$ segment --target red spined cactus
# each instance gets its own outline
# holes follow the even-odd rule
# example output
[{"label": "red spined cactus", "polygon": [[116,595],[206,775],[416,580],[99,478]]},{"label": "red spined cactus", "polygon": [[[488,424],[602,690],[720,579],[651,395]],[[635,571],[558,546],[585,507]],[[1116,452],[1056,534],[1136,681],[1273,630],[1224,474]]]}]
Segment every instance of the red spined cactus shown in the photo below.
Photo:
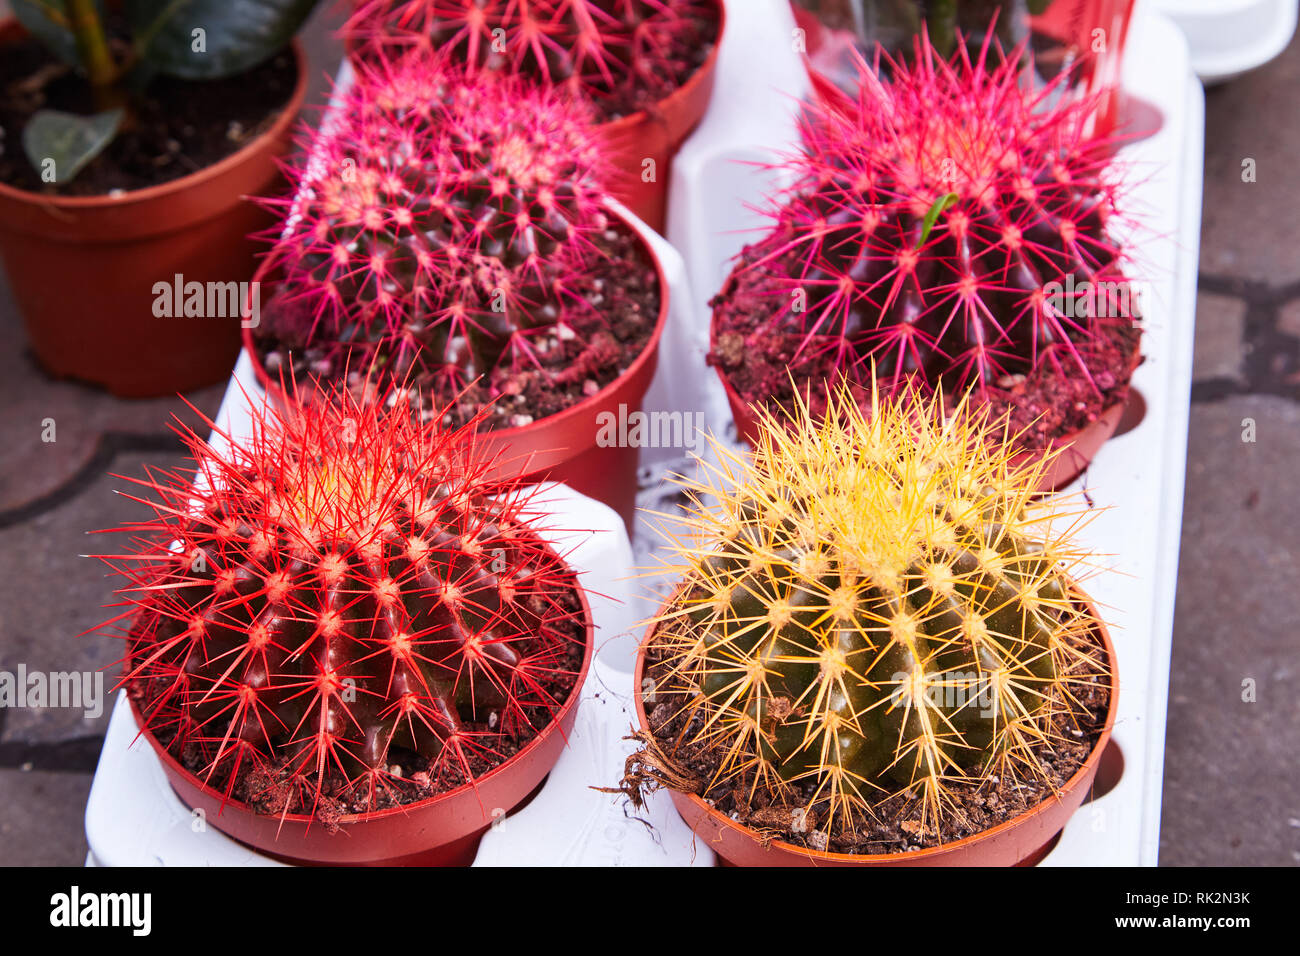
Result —
[{"label": "red spined cactus", "polygon": [[594,323],[593,305],[575,290],[599,255],[592,240],[607,228],[602,154],[590,131],[587,107],[560,93],[532,88],[509,78],[474,78],[432,56],[412,54],[397,61],[363,65],[333,125],[314,140],[308,153],[289,169],[292,198],[268,201],[283,217],[273,232],[269,264],[281,274],[273,309],[256,337],[270,349],[282,346],[297,355],[297,371],[335,378],[348,368],[380,369],[393,380],[415,380],[427,373],[455,388],[498,369],[541,368],[559,343],[572,336],[571,322]]},{"label": "red spined cactus", "polygon": [[715,306],[715,345],[710,360],[727,371],[755,342],[772,344],[800,378],[846,377],[898,389],[907,381],[929,391],[941,385],[955,399],[968,389],[992,403],[1014,404],[1016,389],[1070,381],[1070,405],[1083,396],[1108,403],[1126,388],[1138,339],[1135,295],[1122,270],[1127,251],[1111,234],[1122,189],[1109,164],[1107,144],[1087,139],[1080,130],[1092,104],[1060,96],[1067,75],[1033,91],[1020,84],[1021,48],[1003,57],[986,42],[974,56],[963,47],[947,62],[921,37],[914,58],[888,62],[889,82],[859,57],[860,91],[853,99],[824,81],[802,119],[803,151],[780,166],[794,179],[772,210],[774,229],[747,250]]},{"label": "red spined cactus", "polygon": [[518,75],[539,84],[565,87],[592,100],[607,120],[646,108],[670,94],[703,63],[717,34],[718,6],[709,0],[358,0],[343,33],[361,50],[376,50],[389,55],[416,48],[441,51],[472,68]]},{"label": "red spined cactus", "polygon": [[483,479],[492,462],[479,459],[471,427],[449,432],[416,423],[405,410],[343,397],[281,412],[268,404],[255,410],[252,435],[220,453],[190,430],[179,431],[196,465],[191,474],[151,472],[135,482],[151,493],[152,519],[128,526],[137,545],[129,553],[104,557],[128,582],[121,592],[128,610],[105,626],[126,636],[125,682],[150,733],[208,784],[267,812],[327,813],[403,804],[469,781],[544,727],[574,688],[588,626],[574,575],[533,530],[528,491]]}]

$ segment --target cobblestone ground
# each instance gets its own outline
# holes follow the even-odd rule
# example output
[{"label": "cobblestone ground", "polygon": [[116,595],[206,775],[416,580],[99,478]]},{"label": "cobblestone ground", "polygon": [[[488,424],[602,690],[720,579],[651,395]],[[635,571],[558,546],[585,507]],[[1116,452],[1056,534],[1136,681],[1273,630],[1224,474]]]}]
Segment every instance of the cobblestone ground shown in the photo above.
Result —
[{"label": "cobblestone ground", "polygon": [[[1300,504],[1292,493],[1300,460],[1300,189],[1292,178],[1300,140],[1294,105],[1300,94],[1300,43],[1293,43],[1285,55],[1259,72],[1208,94],[1206,188],[1189,457],[1166,756],[1161,858],[1165,864],[1293,864],[1300,860],[1300,774],[1295,737],[1300,721],[1300,615],[1293,601],[1300,575]],[[144,460],[166,467],[179,463],[178,442],[164,428],[169,415],[184,411],[179,401],[121,402],[84,387],[48,381],[26,353],[21,328],[7,289],[0,285],[0,621],[0,669],[90,670],[113,662],[115,647],[78,635],[99,621],[113,595],[99,564],[75,556],[90,549],[83,532],[141,515],[141,507],[113,494],[108,472],[137,475]],[[77,864],[85,856],[82,816],[107,717],[87,721],[80,713],[0,710],[0,864]],[[318,98],[338,54],[319,15],[305,33]],[[188,396],[201,411],[211,414],[221,399],[220,387]],[[39,422],[49,416],[58,422],[57,443],[41,443]],[[1241,181],[1244,159],[1255,159],[1256,182]],[[1255,421],[1256,443],[1240,440],[1245,419]]]}]

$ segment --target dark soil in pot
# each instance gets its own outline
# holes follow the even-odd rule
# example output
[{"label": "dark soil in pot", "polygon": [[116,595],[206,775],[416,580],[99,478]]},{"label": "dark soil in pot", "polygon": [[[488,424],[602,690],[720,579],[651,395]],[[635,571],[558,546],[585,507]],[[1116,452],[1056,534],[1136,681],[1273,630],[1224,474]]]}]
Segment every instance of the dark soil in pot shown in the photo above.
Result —
[{"label": "dark soil in pot", "polygon": [[[1012,432],[1025,431],[1019,446],[1028,451],[1045,451],[1052,442],[1085,428],[1127,395],[1132,373],[1138,363],[1141,331],[1134,319],[1118,318],[1099,323],[1103,333],[1093,342],[1075,345],[1089,373],[1086,377],[1072,358],[1064,357],[1059,368],[1045,362],[1023,373],[1008,374],[982,393],[994,420],[1009,412]],[[760,270],[747,267],[765,251],[763,242],[748,246],[720,293],[713,300],[713,342],[708,358],[745,402],[793,408],[795,383],[836,381],[843,373],[831,356],[808,348],[799,354],[804,335],[774,331],[770,320],[785,291],[770,288]],[[825,390],[814,388],[809,405],[815,417],[825,411]],[[870,359],[848,374],[869,376]],[[870,395],[870,381],[862,381],[862,396]],[[950,385],[945,391],[949,400],[960,397]]]},{"label": "dark soil in pot", "polygon": [[[538,348],[545,356],[543,368],[498,369],[464,388],[429,369],[414,369],[407,383],[420,391],[426,418],[432,408],[450,408],[442,423],[449,427],[464,425],[484,406],[488,407],[484,429],[518,428],[555,414],[595,394],[619,378],[646,349],[656,326],[665,289],[660,289],[654,262],[631,228],[611,218],[609,227],[601,236],[589,270],[577,292],[594,308],[574,310],[566,320],[574,335],[550,336]],[[261,322],[253,334],[256,356],[275,383],[291,371],[299,383],[314,375],[333,382],[347,377],[349,388],[358,395],[366,388],[369,359],[360,347],[350,357],[330,355],[323,347],[303,347],[296,331],[310,326],[298,311],[303,307],[276,290],[262,308]]]},{"label": "dark soil in pot", "polygon": [[70,196],[100,196],[115,190],[129,191],[159,185],[206,168],[235,153],[268,129],[291,99],[298,76],[294,55],[288,48],[243,75],[213,81],[193,82],[160,75],[133,102],[133,122],[119,133],[112,143],[69,183],[59,188],[42,180],[22,149],[22,132],[34,111],[46,108],[87,115],[97,110],[85,79],[53,57],[39,41],[27,36],[5,46],[0,61],[0,183],[24,190]]},{"label": "dark soil in pot", "polygon": [[[681,713],[687,695],[674,689],[672,678],[652,643],[646,649],[646,674],[656,691],[656,701],[646,706],[649,729],[639,733],[645,756],[659,766],[632,767],[622,783],[625,793],[671,778],[675,788],[696,793],[717,810],[768,839],[831,853],[862,854],[905,853],[946,844],[990,829],[1028,812],[1066,784],[1091,755],[1104,731],[1111,693],[1104,680],[1073,685],[1074,701],[1057,698],[1050,704],[1059,710],[1052,722],[1058,739],[1041,743],[1033,749],[1047,772],[1046,779],[1014,780],[991,777],[986,781],[951,785],[953,805],[937,827],[922,824],[919,800],[904,794],[882,797],[870,807],[875,816],[851,829],[813,802],[811,812],[806,812],[815,783],[797,786],[793,799],[777,797],[762,785],[755,787],[751,773],[714,783],[724,753],[696,739],[704,721],[698,714],[689,725]],[[1100,638],[1090,635],[1091,650],[1106,654]]]},{"label": "dark soil in pot", "polygon": [[[554,718],[546,707],[532,707],[525,712],[531,728],[502,743],[492,752],[468,752],[469,776],[457,761],[447,760],[428,768],[415,752],[396,747],[391,750],[387,776],[372,794],[366,782],[350,783],[337,771],[325,777],[320,804],[314,804],[315,794],[295,788],[287,781],[289,760],[282,760],[280,767],[237,774],[233,787],[225,770],[209,775],[206,761],[192,744],[178,754],[172,747],[176,734],[164,727],[153,732],[160,745],[174,755],[193,776],[221,794],[230,786],[230,797],[264,815],[309,814],[326,823],[350,814],[362,814],[417,803],[462,787],[503,764],[526,747]],[[571,641],[560,668],[539,681],[553,700],[556,713],[572,695],[581,691],[577,684],[586,651],[586,627],[580,598],[572,591],[557,602],[575,615],[561,623]],[[140,713],[147,713],[156,696],[142,682],[129,683],[127,691]],[[468,732],[485,731],[496,725],[494,713],[463,721]]]}]

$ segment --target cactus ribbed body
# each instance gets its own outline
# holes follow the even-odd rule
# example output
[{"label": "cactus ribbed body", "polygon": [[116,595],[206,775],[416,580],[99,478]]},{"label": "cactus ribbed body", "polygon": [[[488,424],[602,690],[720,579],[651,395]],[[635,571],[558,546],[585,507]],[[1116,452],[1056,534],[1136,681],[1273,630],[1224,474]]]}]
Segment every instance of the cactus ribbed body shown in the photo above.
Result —
[{"label": "cactus ribbed body", "polygon": [[285,219],[274,231],[270,262],[282,272],[279,306],[261,336],[297,349],[325,347],[332,367],[315,371],[338,375],[342,368],[379,369],[398,380],[424,371],[462,386],[499,368],[536,368],[567,334],[566,323],[592,319],[592,305],[574,291],[598,254],[592,240],[607,227],[601,156],[587,123],[588,110],[560,95],[506,79],[471,80],[432,57],[411,56],[398,63],[362,67],[336,120],[291,172],[296,184],[292,199],[272,202]]},{"label": "cactus ribbed body", "polygon": [[[890,82],[859,59],[860,86],[854,98],[823,82],[801,119],[802,152],[782,165],[794,182],[773,204],[771,233],[746,251],[730,285],[753,290],[744,303],[718,299],[747,345],[777,336],[793,342],[797,362],[821,357],[855,381],[944,390],[954,396],[973,389],[981,398],[1020,379],[1045,375],[1088,382],[1091,395],[1107,401],[1127,387],[1128,368],[1121,359],[1111,368],[1098,356],[1133,350],[1139,302],[1122,271],[1127,249],[1114,237],[1122,188],[1110,165],[1106,145],[1089,139],[1084,129],[1094,103],[1064,96],[1065,75],[1042,90],[1022,87],[1018,49],[1002,60],[992,46],[945,60],[921,37],[914,60],[894,64]],[[732,361],[724,348],[712,357],[725,367]]]},{"label": "cactus ribbed body", "polygon": [[184,483],[146,482],[161,498],[134,566],[123,570],[135,584],[123,592],[138,611],[128,635],[127,679],[149,725],[179,755],[186,754],[234,788],[254,772],[291,783],[314,799],[365,784],[369,791],[404,772],[472,778],[474,764],[540,729],[563,700],[554,693],[573,665],[575,588],[572,576],[523,520],[525,504],[509,486],[484,484],[465,432],[443,434],[415,423],[400,409],[359,408],[344,396],[339,403],[274,418],[226,462],[191,434],[186,436],[204,479],[196,492]]},{"label": "cactus ribbed body", "polygon": [[374,49],[393,57],[412,50],[433,50],[477,70],[514,75],[537,84],[562,88],[587,98],[605,112],[620,115],[647,108],[673,92],[701,64],[717,37],[716,6],[705,0],[360,0],[344,31],[363,50]]},{"label": "cactus ribbed body", "polygon": [[1077,640],[1093,625],[1081,609],[1067,573],[1077,560],[1065,537],[1050,530],[1052,509],[1030,503],[1036,469],[1016,471],[980,421],[935,420],[932,406],[913,393],[901,405],[878,401],[865,418],[847,391],[839,392],[819,426],[802,417],[783,427],[768,417],[753,462],[724,469],[725,480],[694,488],[702,504],[692,517],[700,541],[683,550],[682,587],[658,627],[675,689],[686,689],[703,722],[702,736],[725,755],[721,769],[775,785],[808,784],[808,792],[850,818],[882,794],[912,790],[936,812],[951,781],[1035,767],[1034,746],[1048,738],[1072,681],[1099,673]]}]

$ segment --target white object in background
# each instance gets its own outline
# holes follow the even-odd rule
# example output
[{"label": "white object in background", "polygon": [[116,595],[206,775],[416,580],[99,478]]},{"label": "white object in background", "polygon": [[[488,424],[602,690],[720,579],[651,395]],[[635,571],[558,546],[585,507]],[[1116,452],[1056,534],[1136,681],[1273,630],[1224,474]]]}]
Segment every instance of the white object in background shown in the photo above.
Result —
[{"label": "white object in background", "polygon": [[708,347],[708,301],[720,289],[731,257],[756,236],[767,219],[746,204],[756,203],[772,183],[772,174],[752,164],[771,163],[780,149],[792,149],[797,140],[795,118],[801,100],[810,88],[806,70],[795,46],[795,24],[789,0],[732,0],[719,54],[714,91],[704,119],[673,160],[667,223],[668,239],[684,256],[694,297],[685,332],[675,345],[682,351],[662,351],[660,364],[674,367],[663,379],[664,389],[650,388],[645,408],[703,412],[709,429],[719,432],[731,426],[730,410],[715,372],[704,363]]},{"label": "white object in background", "polygon": [[[1149,279],[1144,300],[1144,363],[1134,376],[1134,387],[1146,400],[1146,416],[1134,429],[1105,445],[1075,490],[1086,484],[1098,508],[1107,508],[1087,530],[1081,543],[1109,559],[1114,568],[1086,585],[1113,624],[1122,686],[1114,740],[1124,756],[1124,771],[1116,788],[1076,813],[1046,864],[1156,864],[1158,847],[1169,664],[1181,522],[1199,241],[1204,135],[1204,92],[1191,70],[1186,41],[1175,25],[1146,5],[1139,5],[1130,33],[1123,77],[1126,90],[1160,108],[1165,123],[1158,134],[1125,147],[1119,159],[1135,169],[1128,211],[1142,219],[1141,274]],[[744,207],[760,202],[764,181],[742,163],[775,158],[793,143],[792,98],[803,87],[790,70],[803,68],[785,40],[793,26],[785,0],[759,0],[728,20],[733,46],[725,41],[713,103],[706,120],[675,160],[668,233],[684,256],[697,297],[696,350],[707,348],[710,297],[719,289],[756,220]],[[712,369],[704,373],[710,429],[720,434],[731,415]],[[763,104],[756,102],[761,85],[779,84]],[[755,23],[761,9],[768,22]]]},{"label": "white object in background", "polygon": [[1129,201],[1132,214],[1145,217],[1139,247],[1143,274],[1152,278],[1142,302],[1144,317],[1143,362],[1132,382],[1146,402],[1145,416],[1137,427],[1105,444],[1083,480],[1098,505],[1107,508],[1086,531],[1082,542],[1096,553],[1112,556],[1110,570],[1088,586],[1110,622],[1119,660],[1120,702],[1113,737],[1124,758],[1124,770],[1115,789],[1078,811],[1044,865],[1155,865],[1158,859],[1168,687],[1181,526],[1190,398],[1199,249],[1204,145],[1204,92],[1192,73],[1185,40],[1169,19],[1150,11],[1134,19],[1124,71],[1124,87],[1162,110],[1165,124],[1156,135],[1122,149],[1120,161],[1132,164],[1136,184]]},{"label": "white object in background", "polygon": [[1223,82],[1266,64],[1286,48],[1296,28],[1300,0],[1139,0],[1165,14],[1181,28],[1188,41],[1192,69],[1207,84]]}]

